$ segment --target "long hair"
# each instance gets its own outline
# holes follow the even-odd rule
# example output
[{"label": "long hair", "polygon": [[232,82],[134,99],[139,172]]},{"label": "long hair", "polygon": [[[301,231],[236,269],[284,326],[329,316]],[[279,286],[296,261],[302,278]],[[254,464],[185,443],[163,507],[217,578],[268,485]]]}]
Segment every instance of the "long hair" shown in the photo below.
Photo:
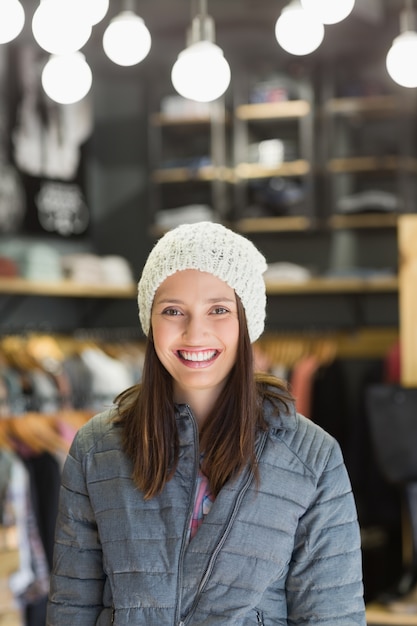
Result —
[{"label": "long hair", "polygon": [[[211,491],[215,496],[228,480],[237,476],[248,464],[256,476],[255,443],[257,431],[268,429],[263,414],[263,403],[267,398],[278,407],[281,402],[286,406],[293,399],[284,384],[273,376],[254,373],[252,346],[248,334],[245,311],[240,300],[236,295],[239,326],[239,335],[236,361],[213,409],[200,431],[200,448],[204,453],[203,470],[209,480]],[[159,360],[150,334],[147,342],[141,384],[128,389],[117,397],[118,413],[117,421],[123,428],[123,448],[133,464],[132,478],[147,499],[159,494],[175,471],[178,460],[179,444],[175,417],[172,378]]]}]

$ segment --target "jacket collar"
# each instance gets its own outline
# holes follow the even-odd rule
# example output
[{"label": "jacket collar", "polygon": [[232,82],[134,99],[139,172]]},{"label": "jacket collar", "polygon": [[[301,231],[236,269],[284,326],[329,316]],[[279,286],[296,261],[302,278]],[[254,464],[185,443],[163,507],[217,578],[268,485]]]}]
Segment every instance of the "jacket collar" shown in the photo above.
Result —
[{"label": "jacket collar", "polygon": [[294,403],[289,403],[288,408],[280,401],[273,402],[269,400],[264,400],[264,413],[265,419],[269,425],[269,431],[271,435],[279,435],[280,432],[285,431],[292,431],[296,430],[297,426],[296,412]]},{"label": "jacket collar", "polygon": [[[269,400],[264,400],[264,414],[266,422],[269,424],[269,431],[271,435],[277,435],[283,431],[296,431],[297,425],[295,405],[291,402],[286,409],[284,404],[279,401],[273,402]],[[187,417],[192,416],[192,410],[187,404],[176,404],[176,408],[177,416],[182,417]]]}]

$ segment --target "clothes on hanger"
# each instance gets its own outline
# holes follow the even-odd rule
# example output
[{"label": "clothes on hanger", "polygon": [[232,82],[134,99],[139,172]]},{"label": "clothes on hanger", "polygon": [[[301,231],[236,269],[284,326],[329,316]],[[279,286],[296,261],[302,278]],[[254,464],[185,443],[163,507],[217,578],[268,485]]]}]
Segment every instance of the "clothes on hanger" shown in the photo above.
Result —
[{"label": "clothes on hanger", "polygon": [[82,425],[106,405],[112,404],[116,395],[140,380],[144,349],[134,341],[109,341],[107,334],[103,339],[64,337],[33,333],[25,336],[8,336],[0,339],[0,551],[2,532],[15,531],[14,562],[8,561],[12,570],[3,575],[0,566],[0,624],[7,617],[7,626],[44,626],[46,619],[46,609],[50,569],[52,565],[53,543],[62,467],[75,434]]},{"label": "clothes on hanger", "polygon": [[28,623],[25,616],[31,605],[36,605],[41,602],[45,602],[49,589],[49,569],[43,544],[38,529],[30,493],[29,476],[22,461],[19,456],[12,452],[0,449],[0,456],[2,468],[2,491],[3,497],[0,503],[1,517],[1,523],[3,527],[13,527],[16,531],[16,545],[18,549],[18,557],[15,569],[8,578],[8,587],[11,593],[12,601],[8,606],[15,609],[20,617],[20,625],[36,626],[32,623]]}]

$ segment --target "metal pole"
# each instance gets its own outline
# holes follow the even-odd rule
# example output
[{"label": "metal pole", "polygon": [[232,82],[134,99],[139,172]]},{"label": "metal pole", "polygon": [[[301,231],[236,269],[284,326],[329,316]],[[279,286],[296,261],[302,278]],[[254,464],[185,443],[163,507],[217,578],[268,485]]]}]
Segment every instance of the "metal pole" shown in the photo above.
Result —
[{"label": "metal pole", "polygon": [[207,14],[207,0],[199,0],[199,14],[203,16],[206,16]]},{"label": "metal pole", "polygon": [[405,8],[403,10],[400,15],[400,32],[402,33],[410,31],[416,31],[417,27],[416,13],[413,8],[413,0],[406,0],[405,4]]},{"label": "metal pole", "polygon": [[135,12],[135,0],[123,0],[122,5],[123,3],[123,10],[126,11],[130,11]]}]

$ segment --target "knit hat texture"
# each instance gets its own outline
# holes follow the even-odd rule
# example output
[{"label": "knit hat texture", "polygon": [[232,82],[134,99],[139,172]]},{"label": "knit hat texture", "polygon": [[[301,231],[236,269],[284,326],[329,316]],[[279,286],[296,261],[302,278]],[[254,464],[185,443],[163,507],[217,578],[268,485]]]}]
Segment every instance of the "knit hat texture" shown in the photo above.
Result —
[{"label": "knit hat texture", "polygon": [[151,251],[144,267],[138,286],[139,317],[144,332],[147,336],[150,329],[151,311],[155,293],[164,280],[178,271],[193,269],[212,274],[226,283],[234,290],[241,300],[246,314],[249,336],[252,343],[257,340],[264,330],[266,310],[266,295],[263,274],[267,268],[266,260],[252,242],[220,224],[211,222],[199,222],[192,224],[184,224],[168,232],[159,240]]}]

